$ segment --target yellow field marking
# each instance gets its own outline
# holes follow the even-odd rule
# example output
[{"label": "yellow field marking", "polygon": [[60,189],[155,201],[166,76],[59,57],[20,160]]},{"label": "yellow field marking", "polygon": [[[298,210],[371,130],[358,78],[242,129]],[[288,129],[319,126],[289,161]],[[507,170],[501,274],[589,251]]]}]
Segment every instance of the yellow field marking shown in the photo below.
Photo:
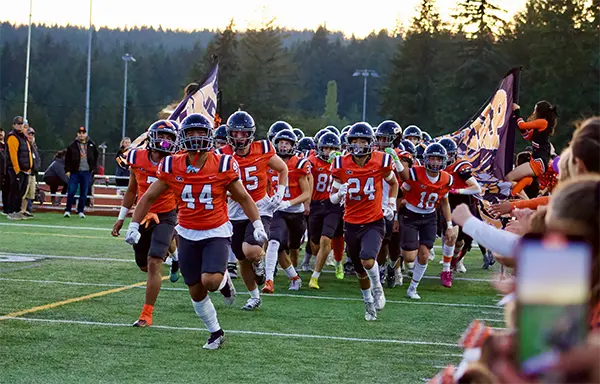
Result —
[{"label": "yellow field marking", "polygon": [[[61,237],[72,238],[95,239],[102,239],[104,240],[109,239],[113,239],[122,240],[122,238],[120,237],[114,237],[110,235],[110,232],[107,232],[107,236],[94,236],[74,235],[60,234],[35,232],[35,236],[42,236]],[[22,237],[23,233],[21,232],[16,232],[4,231],[1,233],[6,234],[14,234],[21,235]]]},{"label": "yellow field marking", "polygon": [[[137,283],[125,286],[103,291],[78,297],[56,302],[34,307],[28,309],[10,313],[0,317],[0,321],[18,317],[22,316],[26,314],[32,313],[54,308],[65,305],[82,301],[84,301],[103,296],[131,289],[137,287],[145,285],[148,282],[143,281]],[[168,276],[163,276],[160,280],[164,280],[168,278]]]}]

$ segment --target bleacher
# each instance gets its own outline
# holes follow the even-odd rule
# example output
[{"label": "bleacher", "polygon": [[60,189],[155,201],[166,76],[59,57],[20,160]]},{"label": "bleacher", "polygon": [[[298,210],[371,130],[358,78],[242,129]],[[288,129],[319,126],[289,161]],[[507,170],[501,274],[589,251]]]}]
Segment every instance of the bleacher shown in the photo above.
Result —
[{"label": "bleacher", "polygon": [[[123,196],[127,187],[116,186],[116,178],[128,179],[128,177],[117,177],[113,175],[95,175],[92,190],[92,194],[87,196],[90,201],[90,206],[86,207],[85,214],[96,215],[117,216],[120,208]],[[50,189],[48,185],[42,181],[44,172],[39,172],[37,185],[43,193],[43,201],[34,201],[34,209],[39,212],[60,211],[64,211],[67,197],[66,194],[61,194],[61,187],[54,196],[50,193]],[[61,198],[59,205],[52,205],[52,196]],[[80,197],[76,194],[76,198]]]}]

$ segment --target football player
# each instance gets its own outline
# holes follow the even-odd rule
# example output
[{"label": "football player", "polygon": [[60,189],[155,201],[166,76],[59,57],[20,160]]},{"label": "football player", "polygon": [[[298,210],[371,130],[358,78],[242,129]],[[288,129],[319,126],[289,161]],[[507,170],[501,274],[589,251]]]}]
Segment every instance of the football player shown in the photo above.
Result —
[{"label": "football player", "polygon": [[[451,210],[463,203],[467,204],[470,208],[472,212],[476,212],[476,201],[473,196],[481,193],[481,186],[472,174],[472,166],[470,162],[457,158],[457,144],[450,138],[442,138],[439,143],[445,148],[448,155],[448,165],[444,170],[452,175],[454,180],[454,184],[449,196],[449,202]],[[469,251],[473,240],[461,230],[460,225],[457,238],[455,242],[451,242],[443,236],[443,272],[442,284],[447,287],[451,287],[452,281],[452,274],[450,270],[451,265],[457,271],[461,273],[465,273],[466,269],[463,262],[464,255]],[[462,253],[464,245],[468,246],[466,252]]]},{"label": "football player", "polygon": [[[358,277],[366,308],[365,321],[377,320],[377,311],[384,308],[386,301],[379,275],[379,270],[376,257],[381,245],[385,230],[384,217],[389,220],[393,220],[396,209],[396,199],[398,191],[398,183],[392,168],[392,158],[389,154],[380,152],[371,152],[375,140],[373,130],[368,123],[360,122],[353,125],[348,132],[348,154],[336,157],[331,165],[333,181],[330,196],[331,203],[337,204],[345,197],[344,228],[344,235],[347,245],[347,249]],[[383,180],[390,184],[387,207],[382,205],[383,192],[380,186]]]},{"label": "football player", "polygon": [[278,133],[273,140],[277,155],[286,163],[288,170],[288,185],[283,200],[274,213],[271,225],[268,245],[266,253],[266,280],[262,293],[274,293],[274,271],[278,260],[290,281],[289,290],[299,290],[302,284],[301,280],[296,271],[292,261],[297,262],[300,245],[306,228],[304,214],[304,203],[310,199],[311,191],[308,176],[310,172],[310,164],[308,160],[299,158],[296,154],[296,136],[291,130],[283,130]]},{"label": "football player", "polygon": [[219,290],[227,297],[234,297],[235,289],[226,271],[233,227],[228,218],[227,193],[231,193],[231,199],[235,201],[252,223],[254,240],[259,244],[268,240],[257,206],[240,181],[239,167],[233,156],[217,154],[213,150],[213,133],[212,122],[200,114],[191,114],[182,121],[179,137],[179,145],[188,152],[165,157],[159,166],[157,174],[158,180],[154,182],[138,203],[125,240],[132,245],[140,240],[139,226],[141,221],[155,200],[164,193],[171,191],[176,196],[178,204],[178,224],[176,228],[179,238],[178,245],[181,271],[190,294],[195,311],[211,334],[203,348],[211,350],[218,349],[224,341],[224,333],[219,324],[216,311],[207,292]]},{"label": "football player", "polygon": [[[268,234],[273,211],[279,206],[283,199],[288,179],[288,170],[286,164],[276,154],[272,143],[267,140],[254,141],[256,128],[254,120],[251,115],[243,111],[237,111],[227,119],[228,145],[218,150],[219,153],[232,155],[239,165],[242,183],[258,207],[262,221]],[[238,202],[232,199],[229,203],[229,216],[233,225],[232,248],[240,264],[241,274],[245,284],[250,293],[250,297],[242,309],[251,311],[259,308],[262,303],[257,283],[261,285],[265,282],[263,252],[263,245],[253,237],[252,221],[248,218]],[[268,175],[268,168],[273,169],[277,174],[278,185],[272,196],[268,196],[267,192],[270,182]],[[290,125],[283,122],[277,125]]]},{"label": "football player", "polygon": [[298,141],[299,141],[305,137],[305,135],[303,131],[301,129],[297,128],[293,128],[293,132],[296,136]]},{"label": "football player", "polygon": [[[339,201],[333,203],[329,198],[329,193],[331,186],[331,159],[340,153],[340,138],[332,132],[327,132],[321,136],[317,148],[317,154],[309,157],[313,179],[313,188],[310,209],[309,219],[311,250],[318,255],[308,288],[319,289],[319,279],[327,258],[332,249],[332,239],[341,237],[343,233],[343,225],[342,221],[343,209]],[[340,258],[336,263],[336,275],[337,279],[343,279],[344,276]]]},{"label": "football player", "polygon": [[404,129],[403,134],[403,139],[409,141],[416,147],[423,139],[422,131],[421,130],[418,126],[414,125],[409,125]]},{"label": "football player", "polygon": [[225,125],[221,125],[216,129],[214,131],[214,145],[217,149],[227,145],[227,130]]},{"label": "football player", "polygon": [[[167,255],[169,247],[172,241],[177,218],[175,197],[172,191],[167,191],[159,196],[148,210],[149,214],[142,222],[143,226],[140,229],[140,241],[133,245],[136,263],[140,269],[148,274],[147,279],[145,300],[143,308],[139,318],[133,325],[137,327],[151,326],[154,306],[161,287],[162,279],[160,269]],[[133,149],[128,152],[127,161],[133,174],[130,178],[127,190],[123,197],[122,204],[118,218],[113,227],[112,236],[119,236],[125,217],[135,202],[137,197],[141,198],[147,191],[151,184],[157,180],[158,165],[163,158],[177,151],[177,142],[178,126],[176,122],[167,120],[158,120],[149,127],[147,138],[147,149]],[[174,251],[171,267],[170,281],[174,282],[178,280],[178,252]]]},{"label": "football player", "polygon": [[403,183],[402,190],[406,203],[400,212],[401,238],[402,255],[406,264],[418,260],[414,265],[412,280],[407,291],[407,296],[412,299],[420,299],[417,290],[418,285],[425,272],[428,264],[430,252],[436,239],[437,227],[437,219],[436,210],[440,205],[447,227],[445,237],[450,241],[455,241],[458,229],[453,227],[450,215],[451,211],[448,200],[448,193],[453,187],[453,176],[443,170],[446,164],[447,156],[445,148],[438,143],[431,143],[424,152],[424,166],[413,166],[408,173],[408,178],[402,174]]},{"label": "football player", "polygon": [[277,121],[271,125],[268,131],[268,132],[267,136],[269,141],[272,142],[277,133],[278,133],[283,130],[288,130],[292,131],[293,130],[292,126],[288,123],[284,121]]}]

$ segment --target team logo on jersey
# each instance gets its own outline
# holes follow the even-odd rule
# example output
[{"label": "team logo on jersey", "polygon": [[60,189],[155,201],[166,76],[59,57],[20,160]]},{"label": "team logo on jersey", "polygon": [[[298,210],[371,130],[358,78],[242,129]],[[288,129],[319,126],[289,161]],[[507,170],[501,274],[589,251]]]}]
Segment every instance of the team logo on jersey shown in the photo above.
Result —
[{"label": "team logo on jersey", "polygon": [[350,170],[348,170],[347,169],[346,174],[350,175],[354,173]]},{"label": "team logo on jersey", "polygon": [[147,171],[143,168],[139,168],[141,172],[145,172]]},{"label": "team logo on jersey", "polygon": [[181,176],[176,176],[175,179],[176,181],[183,182],[184,180],[185,179]]},{"label": "team logo on jersey", "polygon": [[422,184],[419,186],[423,189],[426,189],[426,186]]}]

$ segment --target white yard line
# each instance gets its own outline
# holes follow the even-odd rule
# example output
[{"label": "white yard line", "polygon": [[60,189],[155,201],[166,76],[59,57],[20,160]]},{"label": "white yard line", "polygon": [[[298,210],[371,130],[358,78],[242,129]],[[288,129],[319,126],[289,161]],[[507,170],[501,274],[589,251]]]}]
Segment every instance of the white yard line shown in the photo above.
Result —
[{"label": "white yard line", "polygon": [[[102,231],[107,233],[107,236],[111,232],[111,228],[86,227],[71,226],[53,225],[34,224],[22,223],[16,224],[18,223],[0,223],[0,226],[28,227],[40,228],[59,229],[84,230],[97,231]],[[76,218],[72,220],[77,220]]]},{"label": "white yard line", "polygon": [[[303,334],[255,331],[239,330],[225,330],[226,333],[237,334],[265,336],[292,338],[317,339],[328,340],[345,341],[369,343],[378,343],[433,346],[459,348],[457,344],[453,343],[446,343],[429,341],[409,340],[383,339],[360,338],[325,335],[321,335]],[[132,324],[73,320],[52,319],[30,318],[11,318],[6,321],[14,320],[32,322],[44,322],[48,323],[71,324],[114,327],[131,327]],[[207,332],[206,328],[168,326],[164,325],[154,325],[150,328],[158,329],[186,331]]]},{"label": "white yard line", "polygon": [[488,322],[496,322],[505,323],[505,320],[503,319],[492,319],[482,318],[480,319],[476,319],[478,320]]},{"label": "white yard line", "polygon": [[[93,287],[122,287],[127,285],[125,284],[95,283],[48,280],[17,279],[11,278],[0,278],[0,281],[13,282],[21,282],[43,284],[56,284]],[[489,305],[459,303],[415,301],[413,300],[387,300],[386,303],[399,304],[403,304],[426,305],[452,307],[477,308],[498,308],[497,306]],[[363,302],[362,298],[339,297],[323,296],[296,294],[272,294],[268,295],[263,295],[263,298],[270,297],[278,297],[295,298],[321,300],[348,301],[354,301]],[[169,291],[189,291],[185,288],[167,287],[163,286],[160,290]],[[249,292],[238,292],[238,294],[249,295]],[[145,289],[145,286],[135,287],[138,288]]]}]

